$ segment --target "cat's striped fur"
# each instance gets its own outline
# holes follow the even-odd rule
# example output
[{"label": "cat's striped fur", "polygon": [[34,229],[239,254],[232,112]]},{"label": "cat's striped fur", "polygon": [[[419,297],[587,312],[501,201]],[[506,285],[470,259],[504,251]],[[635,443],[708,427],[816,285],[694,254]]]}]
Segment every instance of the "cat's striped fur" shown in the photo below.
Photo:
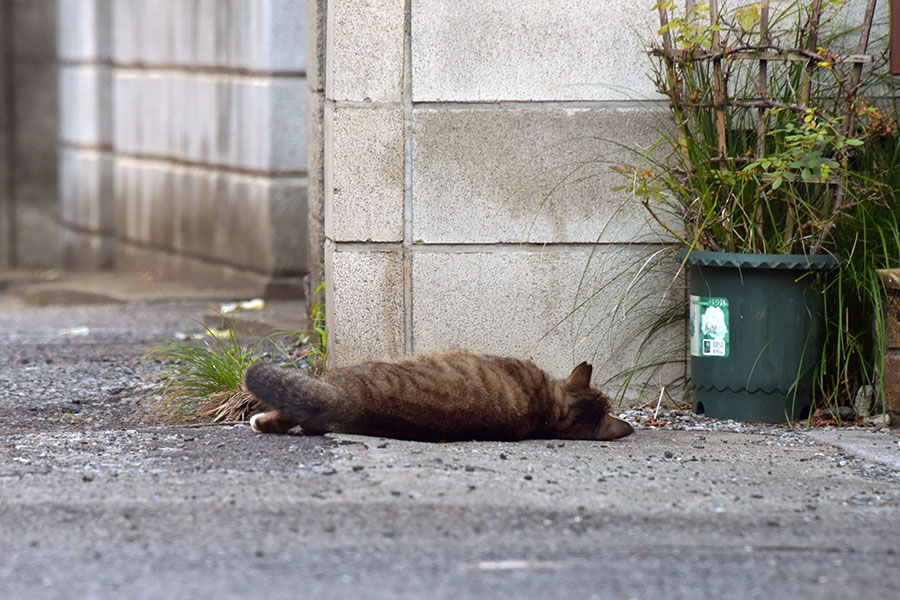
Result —
[{"label": "cat's striped fur", "polygon": [[245,373],[245,387],[272,412],[255,415],[251,422],[255,431],[283,433],[298,425],[307,434],[338,432],[428,441],[481,440],[517,440],[531,438],[593,439],[606,440],[628,436],[633,430],[629,424],[612,415],[608,397],[590,382],[592,367],[586,363],[577,366],[566,379],[555,380],[530,362],[463,351],[448,351],[434,354],[336,368],[321,378],[311,378],[299,370],[282,368],[263,362],[253,363]]}]

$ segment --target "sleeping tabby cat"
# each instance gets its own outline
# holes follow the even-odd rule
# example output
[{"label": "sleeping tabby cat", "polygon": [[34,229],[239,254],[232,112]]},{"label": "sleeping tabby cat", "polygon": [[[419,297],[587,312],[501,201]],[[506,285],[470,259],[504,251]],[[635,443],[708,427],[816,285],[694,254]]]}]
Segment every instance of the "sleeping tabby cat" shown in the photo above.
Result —
[{"label": "sleeping tabby cat", "polygon": [[582,362],[564,379],[553,379],[530,362],[463,351],[448,351],[385,362],[372,362],[334,369],[322,378],[312,378],[297,369],[281,368],[269,363],[256,362],[247,369],[244,378],[246,388],[271,411],[255,415],[251,420],[252,429],[259,432],[284,433],[299,424],[304,434],[317,435],[328,431],[427,441],[482,440],[518,440],[532,438],[611,440],[629,435],[634,430],[628,423],[612,415],[609,398],[591,383],[592,366]]}]

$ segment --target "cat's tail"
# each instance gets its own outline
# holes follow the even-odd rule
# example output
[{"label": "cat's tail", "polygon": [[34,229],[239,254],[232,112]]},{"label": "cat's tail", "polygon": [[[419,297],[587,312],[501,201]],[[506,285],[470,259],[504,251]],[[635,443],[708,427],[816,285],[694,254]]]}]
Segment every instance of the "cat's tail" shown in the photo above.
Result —
[{"label": "cat's tail", "polygon": [[331,401],[335,394],[335,387],[323,381],[310,377],[297,368],[285,368],[263,361],[257,361],[247,368],[244,375],[244,387],[265,406],[279,413],[280,418],[285,424],[300,425],[304,430],[313,431],[325,430],[332,417],[331,410],[334,405]]}]

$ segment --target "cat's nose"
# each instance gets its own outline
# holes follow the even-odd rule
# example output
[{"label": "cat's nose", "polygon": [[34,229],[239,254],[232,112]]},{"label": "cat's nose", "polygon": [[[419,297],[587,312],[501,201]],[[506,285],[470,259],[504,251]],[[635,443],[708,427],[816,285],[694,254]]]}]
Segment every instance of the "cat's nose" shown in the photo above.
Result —
[{"label": "cat's nose", "polygon": [[612,440],[624,437],[630,435],[634,430],[632,426],[627,422],[623,420],[608,414],[604,418],[598,431],[597,439],[602,440]]}]

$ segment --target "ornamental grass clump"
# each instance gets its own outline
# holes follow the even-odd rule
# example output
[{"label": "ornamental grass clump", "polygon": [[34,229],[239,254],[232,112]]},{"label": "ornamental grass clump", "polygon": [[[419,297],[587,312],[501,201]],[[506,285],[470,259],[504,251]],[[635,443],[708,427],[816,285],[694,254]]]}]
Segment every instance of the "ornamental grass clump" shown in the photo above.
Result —
[{"label": "ornamental grass clump", "polygon": [[142,408],[146,416],[152,419],[169,421],[192,420],[217,422],[228,421],[244,421],[262,408],[242,386],[243,371],[255,360],[254,347],[243,347],[231,329],[219,332],[205,327],[206,335],[200,338],[168,343],[151,350],[146,357],[161,364],[161,369],[150,377],[142,399]]},{"label": "ornamental grass clump", "polygon": [[[891,203],[892,191],[859,163],[862,148],[896,132],[896,118],[887,114],[867,95],[880,80],[887,54],[867,55],[874,2],[860,27],[849,32],[838,27],[844,2],[777,3],[778,11],[770,13],[767,1],[729,10],[714,2],[696,5],[690,15],[679,15],[672,0],[655,5],[661,20],[660,39],[650,50],[657,89],[668,99],[674,126],[638,164],[614,167],[628,177],[625,186],[675,239],[689,248],[701,250],[785,254],[844,254],[845,248],[837,248],[834,230],[860,202]],[[852,49],[845,48],[854,33],[858,36]]]},{"label": "ornamental grass clump", "polygon": [[[142,415],[153,420],[226,423],[248,421],[251,416],[265,410],[243,385],[243,372],[256,360],[269,360],[282,366],[303,369],[313,375],[323,374],[326,355],[324,335],[317,332],[283,332],[268,336],[247,347],[238,340],[233,328],[220,331],[205,327],[206,335],[181,341],[168,343],[151,350],[146,356],[160,365],[159,371],[149,377],[140,395]],[[321,339],[312,339],[321,334]]]},{"label": "ornamental grass clump", "polygon": [[223,323],[228,322],[227,329],[217,330],[204,326],[205,336],[185,336],[185,341],[170,342],[150,350],[146,357],[160,364],[160,369],[149,377],[140,395],[142,414],[150,419],[171,421],[246,422],[252,415],[265,410],[243,385],[244,370],[257,360],[269,360],[282,366],[302,369],[314,376],[324,375],[328,353],[328,336],[324,300],[325,286],[323,282],[316,290],[313,297],[319,300],[311,309],[309,318],[310,328],[306,331],[284,331],[271,334],[250,345],[243,345],[234,331],[234,322],[222,316]]},{"label": "ornamental grass clump", "polygon": [[863,385],[879,384],[877,375],[886,347],[881,317],[883,290],[875,270],[900,266],[900,201],[900,148],[892,78],[884,73],[889,53],[886,38],[872,39],[876,0],[867,0],[861,11],[850,11],[850,1],[826,0],[721,4],[715,0],[680,11],[673,0],[663,0],[655,6],[660,22],[659,36],[649,49],[655,83],[671,109],[672,124],[652,147],[641,150],[635,162],[612,167],[624,176],[624,188],[676,242],[691,250],[776,254],[832,255],[840,264],[836,270],[816,277],[825,297],[826,345],[818,368],[816,396],[821,403],[848,404]]}]

